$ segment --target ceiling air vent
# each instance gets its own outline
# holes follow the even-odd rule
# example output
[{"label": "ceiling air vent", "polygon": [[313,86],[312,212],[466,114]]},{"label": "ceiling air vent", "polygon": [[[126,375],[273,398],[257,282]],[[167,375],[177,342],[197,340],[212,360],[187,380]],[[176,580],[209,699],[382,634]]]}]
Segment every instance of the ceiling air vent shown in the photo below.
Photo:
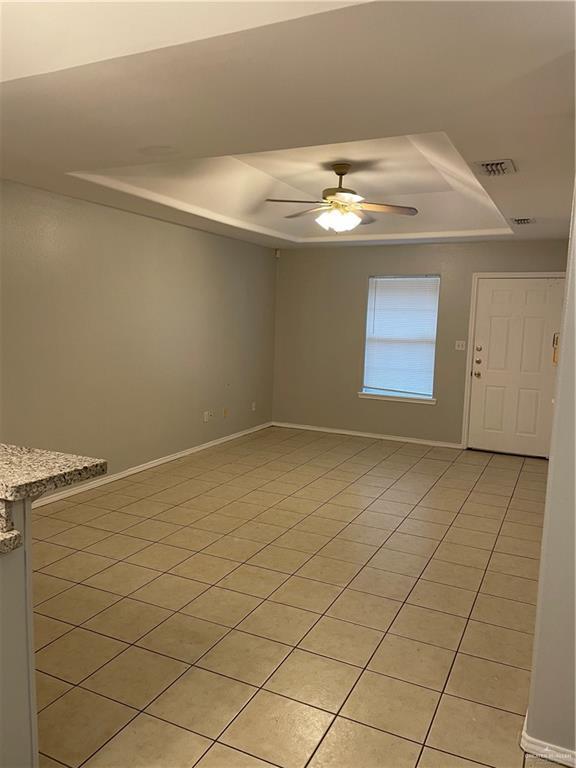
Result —
[{"label": "ceiling air vent", "polygon": [[515,173],[517,169],[514,163],[511,159],[497,159],[499,160],[483,161],[479,161],[473,164],[479,174],[490,176],[498,176],[509,175]]},{"label": "ceiling air vent", "polygon": [[519,217],[517,218],[513,218],[512,221],[517,225],[526,225],[531,224],[535,222],[535,219],[530,217]]}]

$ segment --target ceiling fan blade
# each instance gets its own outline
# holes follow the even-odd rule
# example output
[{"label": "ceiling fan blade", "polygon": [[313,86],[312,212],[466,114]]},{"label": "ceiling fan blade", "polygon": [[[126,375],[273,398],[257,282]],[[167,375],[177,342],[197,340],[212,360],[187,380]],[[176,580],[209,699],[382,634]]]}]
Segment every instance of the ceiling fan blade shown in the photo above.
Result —
[{"label": "ceiling fan blade", "polygon": [[359,204],[360,209],[368,211],[384,213],[391,213],[403,215],[415,215],[419,212],[416,208],[412,207],[381,203],[363,202]]},{"label": "ceiling fan blade", "polygon": [[303,204],[311,204],[309,205],[320,204],[325,201],[320,200],[303,200],[281,199],[267,198],[266,201],[269,202],[290,203]]},{"label": "ceiling fan blade", "polygon": [[361,225],[366,225],[371,224],[377,221],[377,218],[367,213],[363,212],[361,212],[361,219],[362,217]]},{"label": "ceiling fan blade", "polygon": [[314,208],[301,211],[285,216],[284,218],[290,219],[299,217],[320,211],[329,210],[329,206],[320,206]]}]

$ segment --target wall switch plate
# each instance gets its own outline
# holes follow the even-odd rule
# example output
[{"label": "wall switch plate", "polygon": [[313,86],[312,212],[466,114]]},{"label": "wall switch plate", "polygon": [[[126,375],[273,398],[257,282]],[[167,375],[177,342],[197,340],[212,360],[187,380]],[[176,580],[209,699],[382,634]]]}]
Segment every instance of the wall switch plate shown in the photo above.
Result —
[{"label": "wall switch plate", "polygon": [[456,341],[455,342],[455,347],[454,347],[456,351],[465,351],[466,349],[466,341],[464,340],[458,340]]},{"label": "wall switch plate", "polygon": [[204,411],[203,414],[203,422],[207,424],[210,418],[210,411]]},{"label": "wall switch plate", "polygon": [[256,410],[256,402],[252,402],[251,405],[251,409],[254,413]]}]

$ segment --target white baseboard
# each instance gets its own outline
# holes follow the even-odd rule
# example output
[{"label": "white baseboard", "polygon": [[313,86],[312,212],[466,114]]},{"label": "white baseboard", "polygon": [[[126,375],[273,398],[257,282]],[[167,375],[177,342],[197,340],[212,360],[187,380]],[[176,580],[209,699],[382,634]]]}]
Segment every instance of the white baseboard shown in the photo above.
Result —
[{"label": "white baseboard", "polygon": [[426,440],[427,439],[412,438],[399,436],[342,429],[299,424],[274,421],[270,424],[276,427],[280,427],[323,432],[378,439],[407,443],[413,443],[433,446],[436,447],[444,447],[460,449],[464,448],[463,443],[456,443]]},{"label": "white baseboard", "polygon": [[170,455],[158,458],[113,474],[102,476],[81,485],[68,488],[64,490],[41,498],[32,505],[35,507],[42,506],[74,495],[104,485],[126,478],[130,476],[192,454],[267,428],[273,426],[273,422],[265,422],[265,423],[198,445]]},{"label": "white baseboard", "polygon": [[556,746],[532,737],[526,732],[526,719],[525,719],[520,741],[520,745],[523,751],[527,753],[543,759],[573,768],[576,766],[576,751]]}]

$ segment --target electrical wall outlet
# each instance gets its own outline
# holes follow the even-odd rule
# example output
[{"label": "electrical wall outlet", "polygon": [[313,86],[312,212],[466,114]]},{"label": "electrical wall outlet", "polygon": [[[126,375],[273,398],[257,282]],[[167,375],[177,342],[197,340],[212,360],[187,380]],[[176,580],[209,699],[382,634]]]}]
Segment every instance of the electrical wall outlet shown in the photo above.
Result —
[{"label": "electrical wall outlet", "polygon": [[229,413],[229,409],[227,407],[223,407],[222,410],[222,417],[226,419]]},{"label": "electrical wall outlet", "polygon": [[256,410],[256,403],[254,400],[251,404],[251,409],[254,413]]},{"label": "electrical wall outlet", "polygon": [[455,343],[454,349],[457,351],[465,351],[466,349],[466,341],[464,340],[456,340]]}]

